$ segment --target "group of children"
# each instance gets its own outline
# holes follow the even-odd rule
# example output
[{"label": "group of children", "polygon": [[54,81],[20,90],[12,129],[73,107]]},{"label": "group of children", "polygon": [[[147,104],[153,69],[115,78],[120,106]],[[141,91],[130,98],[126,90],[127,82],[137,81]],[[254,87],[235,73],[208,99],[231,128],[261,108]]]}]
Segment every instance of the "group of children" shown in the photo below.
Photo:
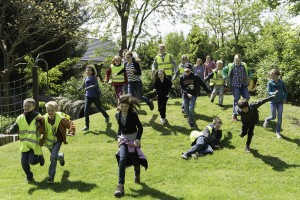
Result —
[{"label": "group of children", "polygon": [[34,177],[29,165],[35,165],[39,163],[43,167],[45,160],[41,146],[45,145],[50,150],[50,163],[47,182],[53,183],[56,172],[57,161],[59,161],[61,166],[65,165],[64,153],[59,152],[62,143],[67,144],[66,137],[68,135],[75,136],[75,126],[66,114],[58,112],[58,104],[52,100],[46,103],[46,113],[43,117],[40,113],[34,111],[35,107],[35,99],[29,98],[24,100],[23,105],[24,113],[19,116],[16,121],[6,132],[8,134],[18,134],[20,139],[21,164],[26,176],[27,183],[30,183],[34,181]]},{"label": "group of children", "polygon": [[[116,96],[118,100],[118,111],[115,117],[118,124],[118,143],[119,149],[116,155],[119,167],[118,184],[114,196],[119,197],[124,195],[125,172],[126,166],[134,165],[135,182],[140,184],[140,164],[147,169],[148,165],[147,160],[141,149],[141,140],[143,132],[143,126],[138,117],[137,110],[140,106],[140,100],[144,100],[153,111],[153,102],[142,96],[142,84],[140,79],[141,71],[137,62],[135,62],[131,52],[126,52],[126,60],[125,64],[119,56],[115,56],[111,65],[107,72],[106,83],[111,78],[116,92]],[[53,183],[56,171],[57,160],[62,166],[65,164],[64,155],[59,152],[62,143],[66,144],[67,129],[69,129],[71,135],[75,135],[75,125],[63,113],[59,112],[57,103],[52,101],[46,103],[46,109],[47,113],[43,116],[34,111],[35,103],[34,99],[26,99],[24,102],[24,113],[17,118],[16,123],[11,126],[7,133],[18,133],[20,138],[21,164],[29,183],[33,180],[33,174],[30,169],[30,165],[40,164],[42,167],[45,162],[42,151],[41,146],[45,145],[50,151],[50,163],[48,177],[48,182]],[[217,60],[217,68],[212,67],[211,71],[206,71],[201,68],[201,60],[197,60],[196,64],[194,67],[188,62],[183,65],[183,73],[180,79],[180,84],[183,96],[184,107],[184,111],[187,116],[189,125],[195,127],[194,114],[195,103],[201,87],[205,90],[213,102],[218,92],[219,94],[219,106],[223,106],[224,80],[222,76],[223,61]],[[242,126],[240,137],[247,136],[245,151],[250,153],[250,146],[252,138],[254,134],[254,127],[259,121],[258,108],[266,102],[271,100],[271,116],[265,119],[263,127],[268,127],[269,121],[276,118],[276,110],[278,113],[278,119],[276,129],[277,137],[281,137],[280,134],[283,104],[287,97],[287,91],[283,81],[278,78],[280,74],[278,70],[272,70],[270,73],[270,80],[268,83],[268,91],[269,97],[260,101],[248,104],[248,100],[243,99],[239,100],[235,110],[237,114],[241,116]],[[205,127],[203,131],[192,130],[190,137],[192,144],[191,149],[181,155],[182,159],[187,159],[192,156],[196,158],[211,152],[221,146],[222,131],[220,128],[222,124],[222,120],[218,117],[214,117],[212,123]],[[92,66],[86,66],[86,77],[82,86],[79,90],[84,88],[86,93],[85,106],[85,126],[83,131],[89,130],[89,107],[94,102],[100,111],[109,123],[109,115],[100,107],[100,90],[96,76],[96,69]],[[160,120],[163,125],[166,121],[166,106],[169,96],[169,92],[172,87],[172,82],[167,76],[163,69],[158,69],[155,74],[155,79],[154,88],[158,96],[158,110],[161,116]],[[123,94],[125,83],[128,83],[128,94]],[[204,82],[209,82],[209,86],[213,86],[213,92]]]}]

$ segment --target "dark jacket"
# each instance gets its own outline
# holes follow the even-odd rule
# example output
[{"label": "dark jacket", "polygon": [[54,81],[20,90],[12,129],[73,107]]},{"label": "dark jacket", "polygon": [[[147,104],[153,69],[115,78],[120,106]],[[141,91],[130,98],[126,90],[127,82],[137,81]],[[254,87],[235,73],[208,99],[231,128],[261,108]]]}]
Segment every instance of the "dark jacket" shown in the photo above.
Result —
[{"label": "dark jacket", "polygon": [[162,97],[166,97],[169,93],[170,89],[172,85],[172,83],[166,76],[163,81],[163,82],[158,78],[155,80],[154,87],[155,88],[159,98]]},{"label": "dark jacket", "polygon": [[269,97],[259,101],[250,103],[248,107],[248,109],[249,109],[247,113],[243,112],[237,105],[235,108],[237,114],[241,116],[241,120],[243,124],[248,126],[257,124],[259,121],[259,117],[258,108],[265,103],[271,100],[274,97]]},{"label": "dark jacket", "polygon": [[[203,141],[207,142],[213,149],[215,145],[220,143],[220,142],[222,135],[222,130],[215,130],[213,124],[209,124],[211,125],[206,126],[204,130],[202,132],[203,135],[198,137],[204,137],[207,139]],[[197,140],[197,138],[195,141],[191,143],[191,146],[195,145]],[[211,131],[210,129],[209,127],[211,127]]]},{"label": "dark jacket", "polygon": [[121,122],[121,113],[123,112],[119,111],[121,112],[116,113],[116,115],[115,115],[119,126],[118,131],[118,135],[124,134],[122,135],[131,134],[137,132],[136,140],[137,139],[139,139],[140,141],[143,132],[143,128],[138,116],[136,112],[128,111],[127,117],[126,119],[126,123],[124,127]]},{"label": "dark jacket", "polygon": [[[132,62],[135,70],[133,74],[135,75],[139,75],[140,77],[141,73],[141,69],[139,63],[133,60]],[[127,76],[126,71],[125,69],[127,65],[127,62],[124,63],[124,68],[118,73],[116,74],[119,75],[123,73],[125,73]]]},{"label": "dark jacket", "polygon": [[206,84],[202,81],[200,77],[195,75],[192,73],[191,73],[187,76],[185,73],[184,75],[180,77],[180,83],[182,91],[185,97],[186,96],[188,95],[186,94],[190,94],[194,96],[197,96],[198,91],[199,93],[200,86],[205,90],[207,94],[211,93],[211,91],[207,88]]}]

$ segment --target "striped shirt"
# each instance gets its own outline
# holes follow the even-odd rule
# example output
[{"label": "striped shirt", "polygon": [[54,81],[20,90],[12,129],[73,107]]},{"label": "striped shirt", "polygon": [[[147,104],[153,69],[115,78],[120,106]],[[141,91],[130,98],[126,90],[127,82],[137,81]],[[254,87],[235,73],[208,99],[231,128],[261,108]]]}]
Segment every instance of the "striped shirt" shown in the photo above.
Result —
[{"label": "striped shirt", "polygon": [[125,68],[128,79],[128,82],[134,82],[141,81],[140,76],[138,75],[134,75],[134,69],[135,71],[134,64],[132,63],[126,63],[126,64]]}]

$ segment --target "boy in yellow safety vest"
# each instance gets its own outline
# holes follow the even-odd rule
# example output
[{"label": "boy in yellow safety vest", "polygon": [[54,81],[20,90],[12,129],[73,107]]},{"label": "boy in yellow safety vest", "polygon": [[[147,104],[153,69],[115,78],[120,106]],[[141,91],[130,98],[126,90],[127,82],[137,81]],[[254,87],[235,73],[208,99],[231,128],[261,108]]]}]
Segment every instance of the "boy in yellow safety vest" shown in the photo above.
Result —
[{"label": "boy in yellow safety vest", "polygon": [[58,111],[58,104],[54,101],[48,101],[45,106],[47,112],[44,116],[45,123],[45,127],[47,134],[46,140],[45,143],[46,147],[49,149],[50,153],[50,160],[49,173],[48,171],[49,176],[47,182],[52,183],[54,182],[54,179],[56,172],[57,161],[59,160],[61,166],[65,166],[64,154],[59,152],[62,143],[67,144],[66,137],[67,133],[67,129],[69,129],[70,135],[73,136],[75,135],[75,126],[73,123],[65,113],[59,112]]},{"label": "boy in yellow safety vest", "polygon": [[210,83],[210,87],[213,87],[213,90],[211,96],[211,102],[213,103],[215,98],[218,93],[219,95],[219,100],[218,104],[221,108],[223,104],[224,88],[224,80],[222,74],[223,65],[223,61],[222,60],[218,60],[217,63],[217,69],[213,69],[213,71],[206,77],[205,81],[206,81],[210,79],[209,85]]},{"label": "boy in yellow safety vest", "polygon": [[206,126],[206,128],[202,131],[195,131],[195,130],[191,132],[190,137],[192,144],[191,143],[192,148],[186,152],[181,154],[181,158],[186,160],[190,157],[192,156],[195,158],[213,152],[213,149],[216,149],[220,147],[220,141],[222,137],[222,130],[220,130],[222,123],[221,119],[219,117],[215,117],[210,125]]},{"label": "boy in yellow safety vest", "polygon": [[[30,169],[30,165],[35,165],[39,163],[42,167],[45,162],[42,151],[41,147],[43,144],[45,137],[45,130],[43,124],[43,117],[39,113],[34,111],[35,107],[35,100],[31,98],[24,99],[23,105],[24,113],[19,116],[16,121],[6,132],[8,134],[18,134],[20,139],[21,163],[23,169],[26,175],[27,180],[28,184],[34,182],[33,174]],[[43,135],[43,137],[40,136]]]}]

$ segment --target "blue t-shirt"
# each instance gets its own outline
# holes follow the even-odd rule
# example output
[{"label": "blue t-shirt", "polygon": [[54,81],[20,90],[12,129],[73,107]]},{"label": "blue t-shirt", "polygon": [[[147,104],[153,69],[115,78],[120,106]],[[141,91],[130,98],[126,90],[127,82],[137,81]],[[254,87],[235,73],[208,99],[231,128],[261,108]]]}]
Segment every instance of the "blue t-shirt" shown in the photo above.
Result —
[{"label": "blue t-shirt", "polygon": [[276,82],[273,80],[269,80],[267,85],[268,91],[269,96],[270,96],[274,95],[276,90],[278,90],[278,93],[277,93],[275,98],[271,100],[271,103],[278,103],[282,102],[282,101],[287,99],[287,91],[286,87],[284,83],[281,79],[277,79],[279,80]]},{"label": "blue t-shirt", "polygon": [[94,86],[86,90],[86,96],[89,97],[96,97],[100,95],[100,93],[97,77],[93,76],[85,78],[84,85],[85,83],[85,88],[86,88],[93,85]]}]

